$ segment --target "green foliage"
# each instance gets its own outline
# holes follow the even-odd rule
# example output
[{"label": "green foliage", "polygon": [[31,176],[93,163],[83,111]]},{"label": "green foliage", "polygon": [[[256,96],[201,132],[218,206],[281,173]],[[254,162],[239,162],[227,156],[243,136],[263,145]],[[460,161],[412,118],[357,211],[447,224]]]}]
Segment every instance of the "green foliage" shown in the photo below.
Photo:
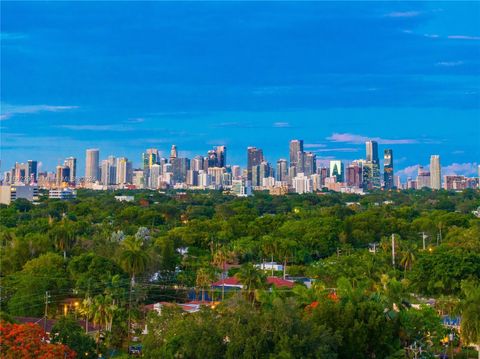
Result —
[{"label": "green foliage", "polygon": [[66,345],[76,352],[78,357],[82,357],[93,356],[96,351],[96,344],[92,337],[86,334],[83,329],[73,317],[61,317],[54,325],[51,331],[52,343],[60,343]]}]

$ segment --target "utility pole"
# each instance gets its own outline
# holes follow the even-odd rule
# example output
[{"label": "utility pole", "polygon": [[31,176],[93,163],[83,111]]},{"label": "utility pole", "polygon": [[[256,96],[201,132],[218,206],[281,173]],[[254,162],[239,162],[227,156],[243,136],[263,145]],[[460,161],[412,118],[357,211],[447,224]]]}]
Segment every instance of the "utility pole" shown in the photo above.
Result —
[{"label": "utility pole", "polygon": [[425,241],[427,237],[425,233],[426,232],[422,232],[423,249],[424,251],[426,248],[426,243]]},{"label": "utility pole", "polygon": [[392,266],[395,267],[395,236],[392,232],[391,241],[392,239]]},{"label": "utility pole", "polygon": [[44,319],[44,330],[46,333],[47,322],[48,308],[49,300],[50,296],[48,291],[46,291],[45,294],[45,302]]}]

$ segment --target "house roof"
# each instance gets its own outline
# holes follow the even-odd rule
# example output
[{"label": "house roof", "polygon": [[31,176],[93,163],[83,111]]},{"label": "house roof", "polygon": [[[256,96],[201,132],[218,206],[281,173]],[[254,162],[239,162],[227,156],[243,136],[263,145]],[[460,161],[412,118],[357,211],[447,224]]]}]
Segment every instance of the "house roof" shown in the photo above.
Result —
[{"label": "house roof", "polygon": [[[240,282],[236,277],[229,277],[213,283],[212,284],[213,287],[220,287],[223,285],[227,287],[235,287],[242,288],[243,286]],[[294,286],[294,282],[289,280],[285,280],[281,278],[277,277],[275,277],[269,276],[271,277],[267,277],[267,283],[274,286],[278,288],[281,287],[286,287],[291,288]]]},{"label": "house roof", "polygon": [[[16,317],[14,318],[18,323],[23,324],[30,323],[37,324],[43,328],[44,326],[44,319],[43,317],[37,318],[39,317]],[[47,333],[50,333],[53,327],[56,323],[59,320],[53,319],[47,319],[45,328]],[[93,332],[99,329],[99,326],[93,325],[90,321],[88,324],[88,332]],[[77,320],[78,324],[84,328],[85,328],[85,324],[86,324],[84,320]]]}]

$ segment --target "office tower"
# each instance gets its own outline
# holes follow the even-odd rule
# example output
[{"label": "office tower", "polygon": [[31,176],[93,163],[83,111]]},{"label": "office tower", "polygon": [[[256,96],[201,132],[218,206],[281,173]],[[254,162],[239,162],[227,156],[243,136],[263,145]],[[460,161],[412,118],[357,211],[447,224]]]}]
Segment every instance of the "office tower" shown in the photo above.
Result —
[{"label": "office tower", "polygon": [[227,150],[226,146],[222,145],[223,146],[216,146],[215,149],[217,161],[216,166],[219,167],[226,167],[227,151]]},{"label": "office tower", "polygon": [[310,176],[312,192],[313,191],[321,191],[323,186],[322,187],[321,179],[321,175],[319,174],[313,174]]},{"label": "office tower", "polygon": [[366,160],[363,164],[362,170],[363,172],[363,187],[368,190],[377,189],[381,188],[380,171],[380,167],[378,153],[378,143],[375,141],[366,141]]},{"label": "office tower", "polygon": [[312,192],[312,187],[310,178],[306,177],[303,173],[299,173],[298,176],[294,177],[292,181],[293,189],[294,187],[295,192],[300,194]]},{"label": "office tower", "polygon": [[70,171],[69,167],[58,165],[56,168],[56,186],[59,187],[64,186],[69,182],[70,176]]},{"label": "office tower", "polygon": [[225,168],[223,167],[210,167],[206,170],[211,179],[211,183],[215,185],[219,186],[223,185],[223,176],[225,172]]},{"label": "office tower", "polygon": [[132,163],[125,157],[118,157],[116,163],[116,184],[120,185],[124,185],[132,182]]},{"label": "office tower", "polygon": [[424,170],[423,166],[418,166],[418,173],[416,183],[416,189],[429,188],[430,188],[431,184],[431,175],[429,171]]},{"label": "office tower", "polygon": [[385,190],[390,190],[394,188],[395,187],[394,182],[393,156],[393,150],[389,149],[385,149],[384,152],[384,186]]},{"label": "office tower", "polygon": [[278,182],[279,181],[284,182],[288,180],[288,164],[286,159],[279,159],[277,162],[277,174],[276,178]]},{"label": "office tower", "polygon": [[178,154],[176,145],[172,145],[170,153],[170,161],[173,161],[171,160],[178,157]]},{"label": "office tower", "polygon": [[318,171],[321,177],[321,182],[322,186],[325,185],[325,180],[328,176],[329,178],[329,168],[325,167],[320,167]]},{"label": "office tower", "polygon": [[159,153],[158,149],[152,148],[145,150],[147,151],[142,154],[142,158],[143,168],[144,170],[148,170],[150,169],[152,165],[160,163],[159,162]]},{"label": "office tower", "polygon": [[339,160],[333,160],[331,161],[330,162],[330,177],[335,177],[337,182],[343,182],[344,180],[344,164]]},{"label": "office tower", "polygon": [[258,166],[263,160],[263,153],[262,149],[258,149],[255,147],[248,147],[247,150],[247,179],[251,181],[252,181],[252,169],[254,166]]},{"label": "office tower", "polygon": [[348,165],[348,166],[345,172],[346,177],[345,180],[347,184],[347,186],[352,187],[356,187],[360,188],[362,185],[362,168],[361,163],[355,161]]},{"label": "office tower", "polygon": [[101,183],[104,185],[111,185],[115,183],[116,181],[116,173],[115,168],[112,164],[112,159],[106,159],[101,162]]},{"label": "office tower", "polygon": [[159,164],[155,164],[151,166],[149,173],[150,173],[148,187],[153,189],[157,189],[159,186],[159,182],[161,174],[161,167]]},{"label": "office tower", "polygon": [[214,150],[210,150],[207,152],[206,163],[206,168],[215,167],[217,167],[217,152]]},{"label": "office tower", "polygon": [[192,169],[188,171],[187,172],[186,184],[190,186],[197,186],[198,184],[198,171],[196,170],[192,170]]},{"label": "office tower", "polygon": [[87,183],[91,183],[95,182],[100,179],[99,178],[99,150],[97,149],[87,149],[86,152],[86,159],[85,182]]},{"label": "office tower", "polygon": [[77,170],[77,159],[74,157],[69,157],[64,160],[64,166],[68,167],[70,170],[70,176],[69,181],[70,183],[74,183],[76,182]]},{"label": "office tower", "polygon": [[141,189],[145,187],[144,184],[144,171],[142,170],[133,170],[132,175],[132,183],[137,189]]},{"label": "office tower", "polygon": [[313,152],[303,153],[303,171],[307,177],[308,176],[309,176],[315,173],[316,173],[316,156]]},{"label": "office tower", "polygon": [[374,162],[375,163],[379,163],[378,152],[378,143],[375,141],[366,141],[366,161]]},{"label": "office tower", "polygon": [[[291,140],[289,146],[290,163],[290,167],[299,167],[299,163],[303,159],[301,158],[304,149],[303,144],[304,146],[303,140]],[[297,169],[296,172],[298,173],[302,172]]]},{"label": "office tower", "polygon": [[190,169],[190,160],[187,158],[185,158],[171,157],[171,167],[173,175],[173,181],[176,183],[184,183],[186,180],[187,171]]},{"label": "office tower", "polygon": [[273,170],[270,164],[266,161],[262,161],[260,165],[259,166],[259,171],[260,181],[259,179],[260,185],[263,183],[263,178],[272,177],[273,171]]},{"label": "office tower", "polygon": [[242,172],[240,166],[236,165],[231,166],[232,178],[236,180],[236,179],[240,179],[242,175]]},{"label": "office tower", "polygon": [[430,182],[431,180],[430,188],[437,190],[441,189],[441,173],[440,160],[440,156],[438,155],[432,155],[430,159]]},{"label": "office tower", "polygon": [[27,181],[28,179],[27,183],[35,183],[37,182],[37,178],[38,162],[34,160],[28,160],[27,163],[27,174],[28,176]]},{"label": "office tower", "polygon": [[204,169],[204,158],[201,156],[195,156],[191,161],[191,170],[197,171],[197,172]]},{"label": "office tower", "polygon": [[395,175],[394,178],[394,187],[398,189],[402,189],[403,188],[402,183],[400,177],[400,176]]}]

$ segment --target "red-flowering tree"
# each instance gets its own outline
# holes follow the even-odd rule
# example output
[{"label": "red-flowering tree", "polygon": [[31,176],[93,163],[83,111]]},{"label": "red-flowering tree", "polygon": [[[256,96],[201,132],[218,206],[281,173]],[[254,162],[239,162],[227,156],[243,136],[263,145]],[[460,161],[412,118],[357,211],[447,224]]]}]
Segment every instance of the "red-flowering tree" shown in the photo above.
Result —
[{"label": "red-flowering tree", "polygon": [[47,336],[41,327],[33,323],[23,324],[13,324],[2,321],[0,323],[0,349],[1,357],[7,359],[65,359],[63,358],[72,359],[76,358],[76,353],[67,346],[62,344],[53,344],[46,342]]}]

